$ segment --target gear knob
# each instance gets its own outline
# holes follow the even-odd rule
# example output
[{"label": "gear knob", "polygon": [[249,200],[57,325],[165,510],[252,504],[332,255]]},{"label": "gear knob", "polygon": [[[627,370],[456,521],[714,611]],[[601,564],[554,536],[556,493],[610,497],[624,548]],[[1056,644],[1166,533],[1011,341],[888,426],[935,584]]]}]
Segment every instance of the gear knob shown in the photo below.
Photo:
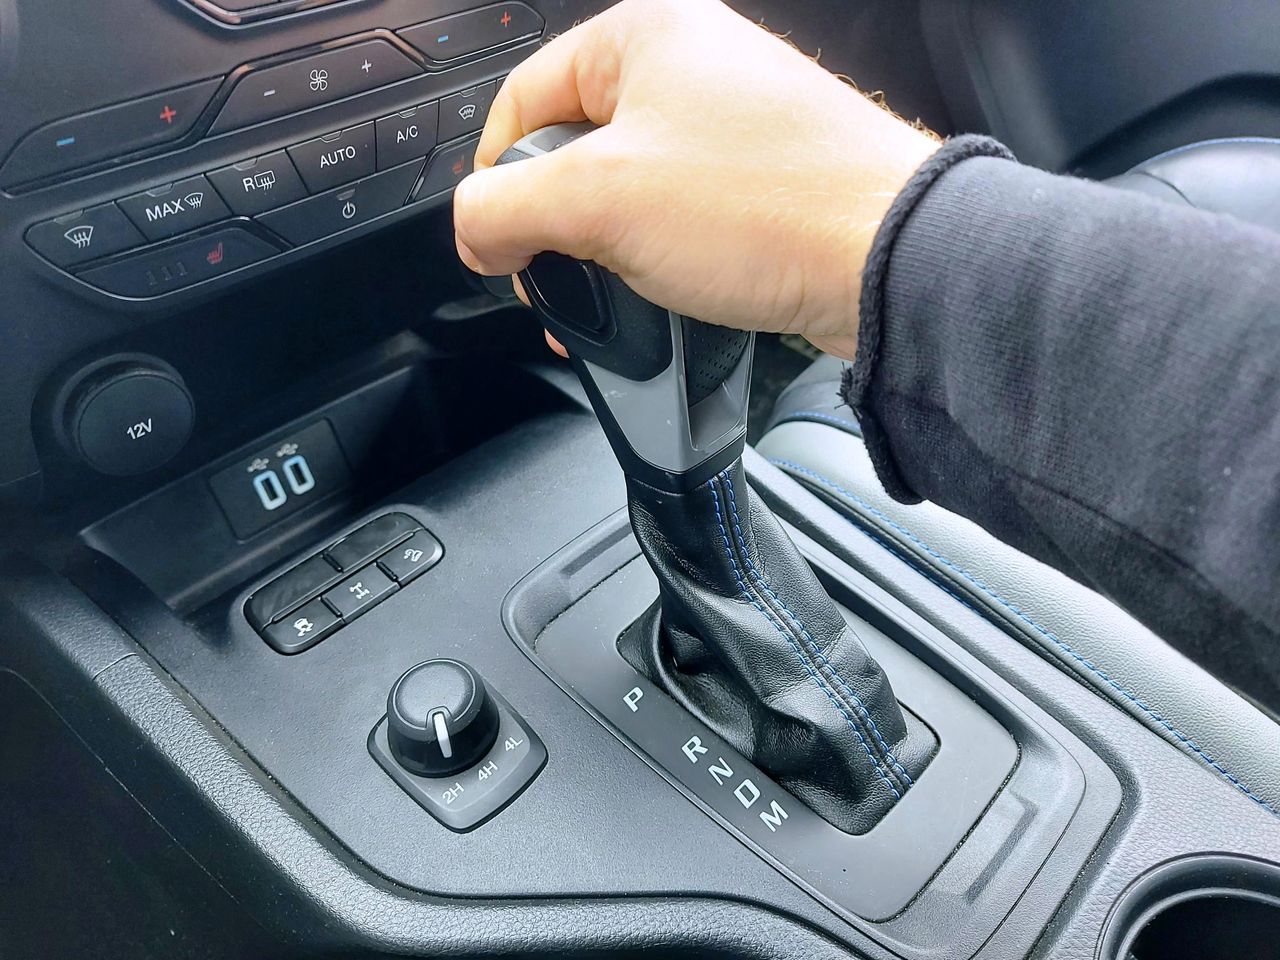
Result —
[{"label": "gear knob", "polygon": [[[706,481],[741,456],[745,441],[754,334],[713,325],[674,313],[639,296],[616,275],[595,264],[548,251],[537,256],[519,276],[533,308],[546,328],[565,346],[625,473],[644,482],[672,492],[684,492]],[[549,126],[526,136],[498,158],[499,164],[528,160],[565,146],[597,129],[590,123]]]}]

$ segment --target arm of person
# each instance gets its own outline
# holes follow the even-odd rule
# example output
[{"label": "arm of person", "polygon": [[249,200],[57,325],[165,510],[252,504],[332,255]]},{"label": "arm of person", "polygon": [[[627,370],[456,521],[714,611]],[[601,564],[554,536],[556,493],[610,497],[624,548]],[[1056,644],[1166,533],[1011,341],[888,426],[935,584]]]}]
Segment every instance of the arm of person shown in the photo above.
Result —
[{"label": "arm of person", "polygon": [[[496,100],[477,155],[478,172],[459,186],[454,205],[459,254],[470,267],[486,274],[513,274],[543,249],[600,262],[653,302],[709,322],[804,335],[825,351],[857,361],[845,394],[860,416],[881,478],[903,500],[928,498],[976,521],[1001,538],[1107,594],[1193,658],[1233,666],[1227,679],[1269,703],[1279,703],[1280,563],[1280,322],[1272,304],[1280,275],[1280,239],[1234,221],[1019,166],[991,142],[954,141],[943,147],[715,0],[627,0],[554,40],[514,71]],[[604,127],[558,151],[520,164],[489,168],[508,145],[541,126],[587,119]]]},{"label": "arm of person", "polygon": [[844,384],[885,487],[899,500],[927,499],[978,522],[992,534],[1108,595],[1173,645],[1265,703],[1280,704],[1280,318],[1280,235],[1233,220],[987,156],[947,163],[965,145],[957,140],[931,159],[899,198],[876,242],[864,282],[860,353]]}]

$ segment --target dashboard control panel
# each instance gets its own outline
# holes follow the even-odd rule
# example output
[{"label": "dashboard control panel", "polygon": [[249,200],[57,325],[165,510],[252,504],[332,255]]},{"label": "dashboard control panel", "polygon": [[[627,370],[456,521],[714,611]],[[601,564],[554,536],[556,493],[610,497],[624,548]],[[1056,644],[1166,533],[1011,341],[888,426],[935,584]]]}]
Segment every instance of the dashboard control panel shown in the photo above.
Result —
[{"label": "dashboard control panel", "polygon": [[471,171],[476,144],[502,80],[490,78],[434,99],[422,100],[420,79],[541,36],[545,22],[534,8],[520,2],[492,5],[394,30],[379,28],[241,65],[228,74],[48,123],[23,137],[0,166],[0,187],[19,194],[158,153],[180,149],[338,103],[382,92],[381,105],[403,85],[405,100],[397,109],[355,115],[349,123],[282,146],[276,141],[259,154],[228,158],[219,165],[76,209],[62,210],[25,227],[25,243],[51,266],[99,292],[115,298],[150,301],[210,281],[390,215],[409,205],[431,206]]}]

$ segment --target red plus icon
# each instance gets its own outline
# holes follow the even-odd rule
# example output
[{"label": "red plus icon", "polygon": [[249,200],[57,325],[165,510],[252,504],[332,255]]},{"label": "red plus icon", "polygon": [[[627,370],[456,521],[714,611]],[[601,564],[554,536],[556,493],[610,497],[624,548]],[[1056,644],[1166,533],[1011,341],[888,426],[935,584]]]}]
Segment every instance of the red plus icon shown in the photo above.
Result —
[{"label": "red plus icon", "polygon": [[165,123],[171,125],[177,115],[177,112],[173,110],[167,103],[159,116]]},{"label": "red plus icon", "polygon": [[504,27],[508,27],[512,19],[510,15],[509,11],[504,11],[503,15],[500,20],[501,23]]}]

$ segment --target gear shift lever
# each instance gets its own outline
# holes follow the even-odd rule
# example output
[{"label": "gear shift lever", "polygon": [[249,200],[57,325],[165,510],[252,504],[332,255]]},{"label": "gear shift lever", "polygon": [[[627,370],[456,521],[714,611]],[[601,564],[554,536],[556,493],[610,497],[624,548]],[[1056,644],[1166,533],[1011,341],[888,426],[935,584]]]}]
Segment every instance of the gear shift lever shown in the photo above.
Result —
[{"label": "gear shift lever", "polygon": [[[643,299],[600,265],[543,252],[519,276],[539,319],[565,346],[627,478],[630,515],[636,537],[660,584],[660,602],[618,640],[621,654],[697,717],[835,826],[852,833],[866,832],[889,811],[927,764],[937,744],[926,727],[900,709],[887,679],[831,601],[772,513],[752,496],[741,467],[754,336],[682,317]],[[498,163],[516,162],[545,154],[591,132],[591,124],[566,124],[531,133],[503,154]]]},{"label": "gear shift lever", "polygon": [[[625,473],[660,489],[681,492],[697,487],[736,460],[744,448],[754,334],[717,326],[675,314],[638,296],[615,275],[595,264],[552,253],[542,253],[519,275],[526,292],[545,326],[566,347]],[[499,164],[526,159],[560,148],[595,128],[590,122],[547,127],[525,137],[500,157]]]}]

